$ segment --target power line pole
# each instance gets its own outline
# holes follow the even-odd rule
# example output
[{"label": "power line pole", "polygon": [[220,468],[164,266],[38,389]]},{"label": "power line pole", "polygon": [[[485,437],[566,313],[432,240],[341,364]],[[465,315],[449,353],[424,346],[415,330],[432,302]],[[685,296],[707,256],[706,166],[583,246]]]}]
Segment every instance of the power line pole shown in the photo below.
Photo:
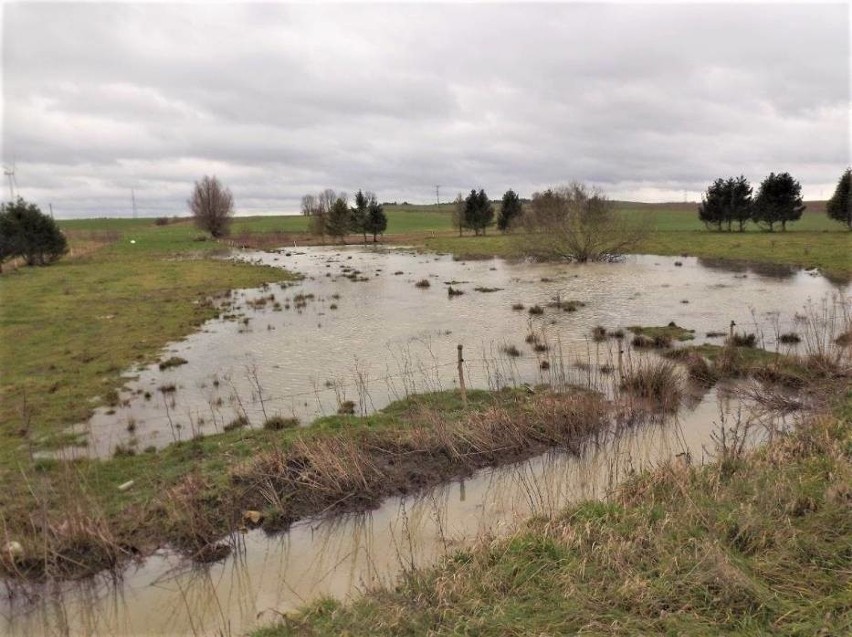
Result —
[{"label": "power line pole", "polygon": [[131,189],[132,209],[132,215],[133,219],[137,219],[137,208],[135,198],[135,194],[134,189]]},{"label": "power line pole", "polygon": [[438,207],[440,207],[440,194],[439,196],[440,189],[440,185],[436,185],[435,187],[436,193],[436,199]]},{"label": "power line pole", "polygon": [[49,203],[49,207],[50,213],[51,218],[54,218],[53,208],[52,207],[52,203]]}]

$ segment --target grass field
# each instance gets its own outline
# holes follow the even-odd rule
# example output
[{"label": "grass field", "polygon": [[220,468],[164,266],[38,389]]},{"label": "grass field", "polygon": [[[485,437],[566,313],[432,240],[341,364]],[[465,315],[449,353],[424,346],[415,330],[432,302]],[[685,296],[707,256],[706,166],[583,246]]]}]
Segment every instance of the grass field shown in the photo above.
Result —
[{"label": "grass field", "polygon": [[[635,252],[665,255],[687,255],[728,260],[781,264],[808,268],[816,267],[835,279],[848,280],[852,275],[852,235],[841,225],[827,218],[823,212],[824,202],[811,202],[809,211],[786,232],[768,233],[751,225],[745,233],[708,231],[698,220],[694,204],[642,204],[620,203],[616,206],[623,214],[644,218],[650,230],[647,239],[635,248]],[[446,204],[437,212],[437,206],[407,206],[387,207],[388,229],[385,241],[413,245],[427,250],[453,254],[460,258],[478,258],[496,256],[515,258],[524,256],[523,247],[512,240],[512,235],[502,235],[494,227],[484,236],[477,237],[469,234],[459,237],[453,228],[450,213],[451,206]],[[246,217],[235,219],[232,233],[237,236],[277,233],[288,235],[287,240],[308,240],[307,218],[300,216]],[[150,225],[150,220],[86,221],[64,222],[70,228],[103,228],[108,226],[127,231],[137,226]],[[361,238],[353,235],[348,238],[348,243],[359,243]]]}]

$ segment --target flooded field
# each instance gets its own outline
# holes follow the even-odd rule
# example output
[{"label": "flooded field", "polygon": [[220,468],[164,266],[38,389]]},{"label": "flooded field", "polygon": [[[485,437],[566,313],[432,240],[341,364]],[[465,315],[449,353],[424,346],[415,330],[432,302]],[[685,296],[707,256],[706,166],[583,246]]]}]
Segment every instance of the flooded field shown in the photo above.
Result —
[{"label": "flooded field", "polygon": [[[161,360],[182,359],[187,363],[161,370],[158,365],[132,371],[119,407],[99,409],[90,422],[76,428],[88,445],[65,451],[107,457],[120,445],[138,451],[221,430],[240,416],[256,427],[272,416],[296,417],[304,426],[319,416],[336,413],[341,402],[353,400],[356,413],[368,413],[408,394],[456,387],[456,346],[463,343],[468,386],[485,388],[524,383],[589,382],[589,366],[614,365],[619,345],[616,341],[592,342],[591,331],[598,324],[610,330],[636,325],[665,325],[671,322],[694,331],[695,342],[705,341],[707,332],[726,334],[732,320],[739,331],[756,333],[762,347],[787,351],[796,347],[775,342],[779,334],[796,330],[797,316],[809,302],[818,303],[834,294],[849,295],[850,286],[837,287],[823,277],[785,268],[727,270],[693,258],[630,256],[624,263],[571,265],[508,263],[498,259],[457,263],[448,256],[420,255],[403,250],[319,248],[243,255],[246,259],[284,267],[303,274],[305,280],[289,286],[240,291],[223,301],[222,318],[208,322],[200,332],[167,349]],[[537,353],[523,341],[531,330],[543,336],[550,350]],[[571,312],[549,306],[557,301],[582,303]],[[516,347],[520,356],[506,355],[509,346]],[[551,363],[549,371],[540,369],[544,359]],[[541,314],[529,313],[534,305],[543,309]]]},{"label": "flooded field", "polygon": [[[467,387],[493,388],[526,383],[581,384],[605,391],[611,386],[622,340],[591,338],[596,325],[610,330],[674,323],[693,332],[694,342],[720,342],[733,320],[738,331],[756,334],[759,346],[793,352],[796,345],[779,343],[779,335],[796,330],[809,310],[851,291],[807,272],[722,269],[690,258],[632,257],[623,263],[575,265],[509,263],[499,260],[456,262],[447,256],[419,255],[405,250],[318,249],[246,254],[247,259],[285,267],[305,275],[297,284],[241,291],[221,300],[221,316],[162,355],[186,360],[169,368],[156,365],[130,372],[122,406],[100,410],[83,428],[89,445],[62,452],[110,456],[119,444],[141,450],[219,431],[241,416],[257,427],[273,414],[298,418],[306,427],[315,417],[335,413],[343,401],[353,401],[356,413],[367,413],[412,393],[453,388],[457,382],[456,345],[464,344]],[[525,461],[488,470],[412,497],[386,499],[378,509],[365,514],[302,520],[283,535],[268,536],[258,530],[229,538],[235,549],[225,561],[201,567],[165,550],[107,577],[29,587],[8,585],[10,593],[0,604],[0,633],[11,635],[238,635],[322,596],[345,598],[484,538],[506,534],[531,515],[551,513],[578,500],[600,497],[632,473],[674,458],[698,464],[714,454],[716,436],[722,429],[749,424],[750,444],[757,444],[786,424],[739,397],[736,386],[720,382],[713,389],[694,392],[677,413],[610,429],[587,443],[578,456],[557,450]],[[525,342],[531,332],[540,340]],[[548,346],[534,352],[533,343]]]},{"label": "flooded field", "polygon": [[267,536],[260,530],[231,538],[238,549],[225,561],[212,565],[193,565],[165,550],[115,576],[103,576],[81,583],[64,583],[38,590],[31,601],[19,593],[0,605],[0,633],[11,635],[239,635],[323,595],[345,599],[375,584],[390,582],[406,569],[430,565],[442,556],[469,545],[473,540],[507,534],[530,515],[554,513],[571,502],[600,497],[628,475],[674,457],[697,463],[714,453],[713,435],[721,428],[750,422],[752,443],[762,440],[783,422],[768,422],[748,412],[730,393],[731,387],[722,384],[676,416],[608,433],[587,446],[579,458],[555,451],[524,462],[479,472],[471,479],[442,486],[412,498],[390,498],[377,511],[322,520],[304,520],[282,536]]}]

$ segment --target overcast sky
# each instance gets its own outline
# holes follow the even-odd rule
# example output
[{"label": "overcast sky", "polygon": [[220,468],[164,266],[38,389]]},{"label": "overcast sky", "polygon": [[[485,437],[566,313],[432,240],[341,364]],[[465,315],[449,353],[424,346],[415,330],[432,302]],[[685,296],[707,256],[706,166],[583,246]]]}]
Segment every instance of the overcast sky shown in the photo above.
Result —
[{"label": "overcast sky", "polygon": [[776,5],[477,4],[457,5],[115,4],[25,3],[3,5],[3,162],[15,164],[19,193],[62,216],[130,215],[133,188],[140,215],[183,214],[194,179],[213,173],[232,189],[239,213],[296,212],[302,194],[328,187],[353,192],[360,188],[372,190],[384,201],[433,202],[437,183],[443,200],[480,186],[496,199],[509,187],[524,195],[575,179],[599,185],[615,198],[654,201],[696,199],[714,177],[744,174],[756,184],[771,171],[788,171],[801,182],[807,198],[828,197],[850,159],[850,10],[846,4]]}]

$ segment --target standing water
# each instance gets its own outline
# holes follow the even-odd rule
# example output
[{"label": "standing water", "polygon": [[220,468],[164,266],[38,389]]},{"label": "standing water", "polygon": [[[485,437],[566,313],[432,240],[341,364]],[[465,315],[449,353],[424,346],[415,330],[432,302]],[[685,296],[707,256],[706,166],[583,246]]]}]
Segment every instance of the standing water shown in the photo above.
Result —
[{"label": "standing water", "polygon": [[[413,392],[454,387],[456,344],[464,343],[469,386],[551,382],[557,366],[542,371],[541,361],[558,354],[577,382],[614,359],[618,341],[595,342],[589,337],[596,324],[612,330],[637,325],[678,325],[695,331],[695,342],[705,341],[707,332],[726,332],[731,321],[762,338],[764,347],[775,348],[777,334],[796,330],[796,310],[835,293],[848,298],[850,289],[802,272],[767,275],[750,270],[736,272],[708,267],[694,259],[633,257],[620,264],[559,265],[479,261],[466,263],[397,250],[314,249],[286,254],[255,253],[246,258],[298,271],[306,277],[295,285],[237,292],[223,305],[222,316],[163,354],[184,358],[188,363],[161,371],[156,365],[134,371],[117,414],[101,409],[86,426],[89,454],[107,456],[117,445],[162,446],[197,433],[214,433],[238,415],[247,415],[254,426],[262,425],[264,414],[296,415],[305,425],[318,415],[334,413],[342,400],[353,400],[364,413]],[[0,632],[11,635],[240,634],[322,596],[347,598],[372,585],[390,582],[406,569],[423,566],[482,537],[506,534],[530,515],[553,513],[573,501],[603,496],[627,475],[679,455],[698,463],[713,453],[713,432],[751,418],[721,384],[673,416],[607,434],[576,457],[556,451],[521,463],[481,471],[470,479],[433,489],[416,497],[389,499],[373,513],[299,522],[286,534],[269,537],[259,530],[232,538],[239,549],[221,563],[198,566],[164,550],[114,576],[45,586],[27,595],[11,596],[0,605]],[[523,339],[530,330],[543,335],[552,349],[536,355]],[[582,302],[571,312],[550,306],[555,300]],[[514,344],[523,355],[513,358],[502,351]],[[755,428],[755,442],[772,429]],[[544,313],[528,313],[537,304]],[[175,392],[157,391],[173,384]],[[449,296],[448,287],[464,294]]]},{"label": "standing water", "polygon": [[[597,324],[611,330],[633,326],[662,326],[671,322],[694,331],[695,343],[704,342],[708,332],[727,334],[732,320],[740,331],[757,333],[766,349],[796,347],[776,344],[777,334],[796,330],[796,313],[808,303],[838,293],[848,297],[850,286],[837,288],[824,277],[778,268],[765,274],[707,267],[695,258],[632,256],[624,262],[574,265],[511,263],[498,259],[457,263],[450,256],[418,255],[408,251],[313,248],[295,252],[247,253],[246,260],[283,267],[305,275],[300,283],[236,292],[225,302],[220,319],[209,321],[199,332],[169,347],[162,358],[183,358],[187,363],[162,370],[156,364],[130,372],[119,408],[100,408],[89,422],[74,429],[84,434],[88,446],[73,451],[102,457],[111,455],[118,445],[140,450],[219,431],[242,415],[255,427],[274,415],[297,418],[306,425],[316,417],[335,413],[342,402],[352,400],[358,413],[368,413],[412,393],[456,388],[456,344],[464,344],[468,386],[479,387],[556,382],[557,365],[543,372],[539,364],[553,353],[535,353],[523,340],[531,330],[541,335],[569,368],[579,363],[613,364],[619,345],[615,342],[593,343],[590,333]],[[582,302],[571,312],[548,306],[557,300]],[[504,349],[514,345],[522,356],[508,356]],[[536,305],[544,310],[540,315],[529,312]],[[464,294],[448,294],[449,287]]]}]

